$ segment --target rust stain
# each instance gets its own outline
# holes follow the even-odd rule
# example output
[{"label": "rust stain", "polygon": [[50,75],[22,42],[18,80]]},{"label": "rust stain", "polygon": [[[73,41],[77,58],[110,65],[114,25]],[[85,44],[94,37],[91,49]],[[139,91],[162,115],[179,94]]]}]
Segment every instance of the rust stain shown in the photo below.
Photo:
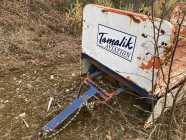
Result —
[{"label": "rust stain", "polygon": [[[185,78],[186,74],[186,47],[182,46],[183,47],[177,47],[176,52],[174,57],[174,61],[172,67],[171,76],[170,87],[173,87],[178,84]],[[154,95],[156,95],[160,97],[164,95],[165,94],[166,84],[164,81],[165,79],[167,82],[168,77],[169,67],[169,63],[167,64],[162,66],[164,74],[164,77],[161,72],[156,82],[157,82],[156,85],[157,85],[156,88]]]},{"label": "rust stain", "polygon": [[177,20],[183,17],[183,10],[186,9],[186,2],[182,3],[177,3],[174,9],[173,10],[172,14],[170,15],[172,15],[170,20],[172,24],[173,23],[175,26],[177,24]]},{"label": "rust stain", "polygon": [[148,19],[149,19],[147,15],[143,15],[143,14],[136,13],[129,11],[122,10],[118,9],[111,8],[109,7],[105,7],[100,5],[96,5],[99,7],[104,8],[103,11],[104,12],[110,12],[114,13],[128,16],[132,19],[133,19],[134,22],[139,23]]},{"label": "rust stain", "polygon": [[145,20],[146,19],[142,19],[144,18],[138,15],[135,15],[134,13],[126,11],[116,10],[118,9],[114,9],[108,8],[110,9],[106,8],[102,10],[104,11],[102,12],[110,12],[114,13],[128,16],[132,19],[133,19],[134,22],[139,23]]},{"label": "rust stain", "polygon": [[186,37],[186,27],[182,26],[181,30],[180,31],[180,35]]},{"label": "rust stain", "polygon": [[176,5],[176,7],[185,8],[186,6],[186,2],[178,2]]},{"label": "rust stain", "polygon": [[182,46],[186,46],[186,40],[181,40],[178,42],[178,46],[181,47]]},{"label": "rust stain", "polygon": [[176,49],[175,58],[177,61],[178,59],[180,63],[181,62],[185,64],[186,64],[186,59],[184,59],[186,56],[186,47],[179,47]]},{"label": "rust stain", "polygon": [[140,67],[141,69],[146,70],[144,69],[148,70],[152,68],[153,68],[153,64],[155,69],[159,69],[161,65],[161,59],[158,57],[151,57],[151,59],[146,63],[142,63]]},{"label": "rust stain", "polygon": [[[186,75],[186,47],[181,46],[183,47],[177,47],[175,55],[174,60],[172,67],[170,88],[175,86],[175,85],[179,84],[179,83]],[[168,77],[169,65],[169,63],[165,65],[163,65],[164,77],[161,72],[157,79],[156,86],[157,84],[156,89],[156,90],[154,94],[155,95],[156,95],[160,97],[164,95],[166,87],[166,84],[163,79],[165,79],[167,82]]]},{"label": "rust stain", "polygon": [[[183,14],[183,10],[186,10],[186,2],[179,2],[181,3],[177,3],[171,15],[172,15],[170,20],[173,25],[174,25],[175,31],[176,33],[178,30],[178,26],[177,21],[181,21],[183,17],[184,13]],[[179,47],[186,46],[186,18],[185,18],[180,31],[180,40],[178,44]]]}]

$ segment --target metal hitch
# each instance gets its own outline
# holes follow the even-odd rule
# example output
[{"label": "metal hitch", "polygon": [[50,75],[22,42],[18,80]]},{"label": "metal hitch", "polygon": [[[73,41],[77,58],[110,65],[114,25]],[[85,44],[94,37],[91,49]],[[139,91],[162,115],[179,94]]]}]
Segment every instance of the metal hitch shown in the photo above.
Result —
[{"label": "metal hitch", "polygon": [[105,101],[107,101],[112,98],[112,97],[117,95],[125,91],[124,90],[123,88],[118,88],[115,92],[109,93],[105,90],[97,86],[90,78],[86,78],[83,83],[89,87],[87,91],[82,95],[78,97],[74,100],[61,112],[51,120],[45,125],[42,128],[42,133],[44,134],[48,134],[54,132],[59,126],[63,124],[64,120],[65,121],[77,111],[83,107],[87,105],[88,101],[95,97],[100,98],[101,98]]}]

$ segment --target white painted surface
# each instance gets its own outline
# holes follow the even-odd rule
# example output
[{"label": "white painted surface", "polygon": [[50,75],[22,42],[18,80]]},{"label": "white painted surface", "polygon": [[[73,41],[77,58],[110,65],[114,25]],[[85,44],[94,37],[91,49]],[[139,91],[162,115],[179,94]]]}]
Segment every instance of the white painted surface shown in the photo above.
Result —
[{"label": "white painted surface", "polygon": [[[147,63],[152,57],[154,53],[154,49],[153,28],[152,24],[150,20],[146,20],[137,24],[133,19],[126,15],[119,14],[111,12],[101,12],[105,8],[96,5],[92,5],[87,5],[84,9],[83,26],[82,49],[83,53],[84,53],[95,59],[107,67],[116,72],[123,77],[127,78],[131,80],[141,87],[149,91],[151,91],[152,69],[147,69],[145,70],[140,67],[142,63]],[[170,44],[172,34],[172,25],[167,21],[163,21],[162,28],[165,34],[161,35],[159,41],[159,46],[163,42]],[[161,55],[159,56],[163,57],[164,48],[160,46],[159,51]],[[113,43],[105,43],[105,40],[109,42],[108,38],[116,41],[112,44]],[[155,23],[158,28],[159,23],[157,20]],[[125,43],[121,41],[125,37]],[[142,37],[143,33],[147,38]],[[125,44],[128,42],[128,45]],[[124,44],[123,46],[120,44]]]}]

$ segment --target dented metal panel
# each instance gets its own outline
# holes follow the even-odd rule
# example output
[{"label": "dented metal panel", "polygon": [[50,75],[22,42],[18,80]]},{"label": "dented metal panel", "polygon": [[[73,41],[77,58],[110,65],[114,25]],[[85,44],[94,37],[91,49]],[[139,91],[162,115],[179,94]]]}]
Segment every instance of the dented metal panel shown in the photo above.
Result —
[{"label": "dented metal panel", "polygon": [[[186,2],[181,2],[183,3],[177,3],[171,15],[172,15],[170,20],[171,22],[175,27],[175,32],[178,28],[178,21],[182,21],[181,20],[183,17],[183,13],[184,15],[183,11],[186,11]],[[184,19],[180,33],[181,38],[180,39],[178,46],[186,46],[186,16],[185,19]]]},{"label": "dented metal panel", "polygon": [[[156,80],[158,70],[160,69],[160,64],[164,61],[166,49],[171,46],[172,42],[171,42],[173,34],[174,28],[171,23],[167,21],[163,21],[161,28],[161,32],[158,44],[159,48],[160,57],[154,56],[154,39],[153,26],[151,20],[145,15],[134,13],[132,12],[119,10],[96,5],[87,5],[84,10],[83,25],[82,49],[83,53],[93,58],[102,64],[118,74],[122,77],[130,80],[146,90],[146,91],[151,92],[152,84],[152,69],[154,63],[155,73],[155,78]],[[159,25],[159,19],[155,19],[156,33],[157,36],[157,29]]]},{"label": "dented metal panel", "polygon": [[[170,85],[169,87],[171,88],[177,85],[179,85],[180,82],[186,78],[186,18],[185,18],[181,27],[181,30],[179,35],[179,39],[178,46],[176,46],[176,51],[175,54],[173,63],[172,68],[170,80]],[[165,92],[167,84],[168,74],[170,66],[170,62],[167,62],[166,64],[162,66],[163,68],[163,75],[161,71],[157,79],[157,84],[155,94],[159,96],[163,96]],[[183,10],[186,10],[186,3],[177,3],[172,13],[172,16],[170,20],[173,25],[174,25],[175,29],[175,34],[178,30],[178,23],[180,23],[180,22],[183,17]],[[172,48],[175,47],[175,44],[173,44],[172,43]],[[174,41],[174,43],[175,43],[176,36],[175,36]],[[179,22],[177,22],[178,20]]]}]

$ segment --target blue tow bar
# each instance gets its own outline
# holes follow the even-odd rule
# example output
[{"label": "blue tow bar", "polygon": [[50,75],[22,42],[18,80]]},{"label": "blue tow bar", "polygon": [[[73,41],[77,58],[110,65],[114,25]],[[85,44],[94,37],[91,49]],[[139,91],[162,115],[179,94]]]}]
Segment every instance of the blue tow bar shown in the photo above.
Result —
[{"label": "blue tow bar", "polygon": [[86,105],[87,101],[97,93],[97,88],[91,85],[88,91],[86,91],[84,95],[81,96],[76,99],[67,107],[60,113],[45,125],[42,129],[42,131],[46,132],[48,132],[46,133],[51,132],[55,129],[61,124],[71,115],[80,108],[81,108]]},{"label": "blue tow bar", "polygon": [[97,86],[94,82],[89,79],[88,79],[84,81],[89,87],[89,88],[83,95],[78,97],[68,106],[61,112],[55,117],[51,120],[44,126],[42,128],[42,132],[44,133],[48,133],[52,132],[67,119],[74,113],[79,109],[86,105],[89,99],[97,95],[101,97],[106,100],[111,98],[112,96],[117,95],[124,91],[124,89],[123,88],[119,88],[112,94],[110,94],[98,87]]}]

